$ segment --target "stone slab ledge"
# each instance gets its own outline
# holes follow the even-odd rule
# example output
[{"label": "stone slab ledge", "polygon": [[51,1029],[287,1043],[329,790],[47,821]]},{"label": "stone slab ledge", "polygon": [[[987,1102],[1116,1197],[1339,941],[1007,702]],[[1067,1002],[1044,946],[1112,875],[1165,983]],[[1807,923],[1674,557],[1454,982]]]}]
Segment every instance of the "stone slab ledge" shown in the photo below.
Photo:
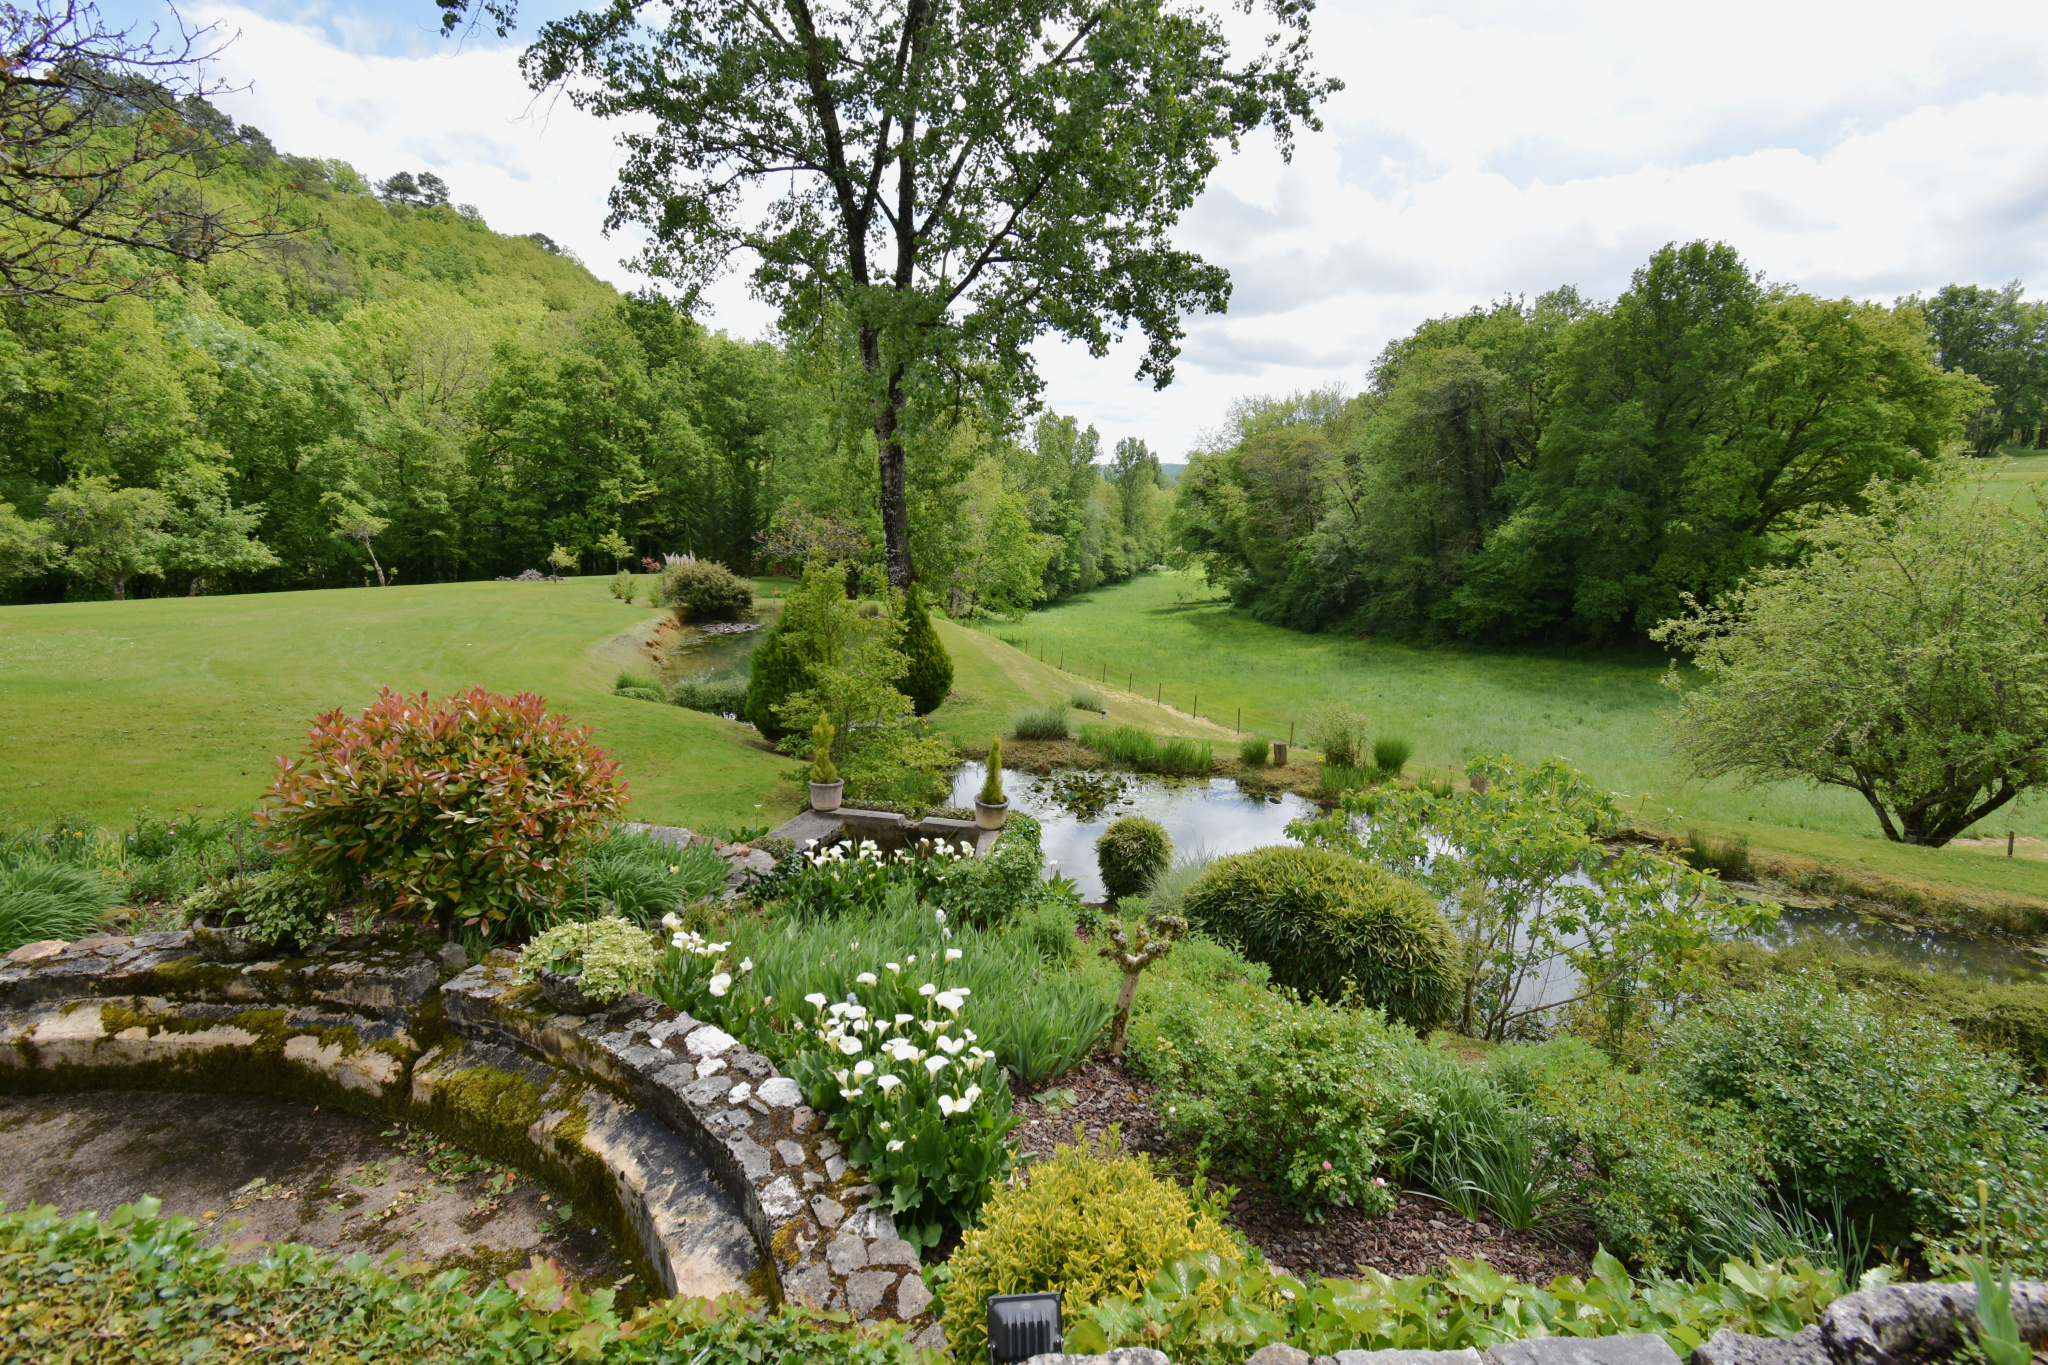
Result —
[{"label": "stone slab ledge", "polygon": [[541,1057],[656,1114],[690,1144],[733,1192],[784,1297],[818,1309],[844,1311],[857,1320],[899,1320],[921,1328],[917,1339],[930,1346],[942,1343],[916,1249],[901,1237],[875,1186],[863,1182],[793,1080],[723,1030],[642,996],[630,996],[606,1012],[583,1017],[551,1013],[535,987],[517,980],[514,956],[500,952],[445,984],[441,995],[450,1025],[466,1036],[485,1039]]}]

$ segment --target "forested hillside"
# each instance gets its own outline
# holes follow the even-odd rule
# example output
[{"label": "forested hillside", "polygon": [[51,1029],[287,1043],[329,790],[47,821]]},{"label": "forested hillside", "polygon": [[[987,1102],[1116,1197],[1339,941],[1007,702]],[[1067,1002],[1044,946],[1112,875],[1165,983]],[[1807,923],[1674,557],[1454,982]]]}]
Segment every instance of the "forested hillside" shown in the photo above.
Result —
[{"label": "forested hillside", "polygon": [[1806,517],[1859,506],[1871,480],[1918,479],[1942,451],[2036,437],[2048,373],[2048,313],[2006,292],[1957,288],[1890,306],[1818,297],[1766,282],[1724,244],[1694,243],[1660,250],[1612,304],[1591,305],[1570,288],[1431,321],[1386,347],[1362,396],[1319,393],[1239,404],[1231,428],[1176,481],[1176,536],[1243,605],[1267,621],[1409,639],[1631,641],[1681,611],[1686,595],[1713,601],[1759,568],[1796,558]]},{"label": "forested hillside", "polygon": [[[875,465],[864,413],[844,411],[843,355],[834,340],[742,341],[711,332],[654,292],[624,296],[544,239],[499,234],[430,175],[396,175],[377,186],[347,164],[279,154],[262,135],[188,98],[192,167],[215,206],[277,212],[281,232],[244,249],[150,272],[148,286],[100,302],[0,301],[0,505],[0,600],[250,590],[486,578],[566,561],[591,572],[662,553],[693,553],[745,569],[802,559],[821,538],[872,562],[879,544]],[[1154,457],[1134,440],[1099,470],[1096,433],[1047,414],[1021,443],[1002,420],[954,418],[913,463],[918,574],[936,596],[955,606],[1019,606],[1128,576],[1163,552],[1167,499]]]}]

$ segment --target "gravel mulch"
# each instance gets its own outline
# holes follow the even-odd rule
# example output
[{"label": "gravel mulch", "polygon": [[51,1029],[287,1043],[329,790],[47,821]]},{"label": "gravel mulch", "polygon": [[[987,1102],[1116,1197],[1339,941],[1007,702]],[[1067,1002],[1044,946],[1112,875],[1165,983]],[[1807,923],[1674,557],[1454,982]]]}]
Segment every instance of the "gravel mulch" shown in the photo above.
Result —
[{"label": "gravel mulch", "polygon": [[[1280,1268],[1334,1276],[1355,1276],[1360,1264],[1396,1276],[1440,1270],[1450,1258],[1481,1259],[1516,1279],[1545,1284],[1558,1274],[1588,1275],[1592,1248],[1563,1244],[1535,1234],[1514,1232],[1491,1221],[1468,1221],[1426,1195],[1403,1190],[1393,1211],[1382,1217],[1367,1217],[1355,1210],[1330,1208],[1321,1224],[1309,1224],[1254,1177],[1242,1172],[1213,1173],[1240,1187],[1227,1220]],[[1055,1146],[1072,1144],[1077,1125],[1092,1143],[1116,1125],[1125,1151],[1149,1153],[1171,1161],[1179,1154],[1165,1141],[1149,1082],[1106,1060],[1094,1060],[1066,1075],[1035,1097],[1019,1101],[1015,1111],[1025,1119],[1012,1136],[1022,1151],[1049,1157]],[[1040,1103],[1060,1091],[1072,1091],[1072,1102]]]}]

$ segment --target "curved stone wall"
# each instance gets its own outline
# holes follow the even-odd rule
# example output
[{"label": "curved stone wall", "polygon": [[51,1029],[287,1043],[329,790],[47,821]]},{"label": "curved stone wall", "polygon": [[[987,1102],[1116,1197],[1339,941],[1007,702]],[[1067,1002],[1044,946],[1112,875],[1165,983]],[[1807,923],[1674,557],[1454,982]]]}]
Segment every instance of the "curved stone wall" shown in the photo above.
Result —
[{"label": "curved stone wall", "polygon": [[535,987],[517,982],[510,953],[460,971],[422,954],[366,941],[315,958],[229,965],[205,961],[182,932],[29,946],[0,963],[0,1091],[142,1088],[262,1093],[409,1119],[495,1157],[534,1169],[612,1223],[623,1244],[639,1247],[645,1273],[672,1293],[713,1294],[740,1287],[869,1320],[910,1321],[926,1345],[942,1344],[916,1255],[787,1077],[722,1031],[638,995],[589,1018],[550,1014]]}]

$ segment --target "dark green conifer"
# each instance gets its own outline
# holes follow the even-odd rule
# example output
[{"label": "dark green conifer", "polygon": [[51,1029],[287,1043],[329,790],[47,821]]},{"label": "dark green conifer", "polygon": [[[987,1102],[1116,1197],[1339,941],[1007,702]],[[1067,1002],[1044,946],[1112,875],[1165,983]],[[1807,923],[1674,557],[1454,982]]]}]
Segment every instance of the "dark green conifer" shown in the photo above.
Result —
[{"label": "dark green conifer", "polygon": [[944,701],[950,690],[954,674],[953,664],[938,636],[919,588],[914,585],[906,591],[904,602],[905,631],[899,647],[909,660],[909,667],[897,686],[912,702],[915,713],[920,716],[929,714]]}]

